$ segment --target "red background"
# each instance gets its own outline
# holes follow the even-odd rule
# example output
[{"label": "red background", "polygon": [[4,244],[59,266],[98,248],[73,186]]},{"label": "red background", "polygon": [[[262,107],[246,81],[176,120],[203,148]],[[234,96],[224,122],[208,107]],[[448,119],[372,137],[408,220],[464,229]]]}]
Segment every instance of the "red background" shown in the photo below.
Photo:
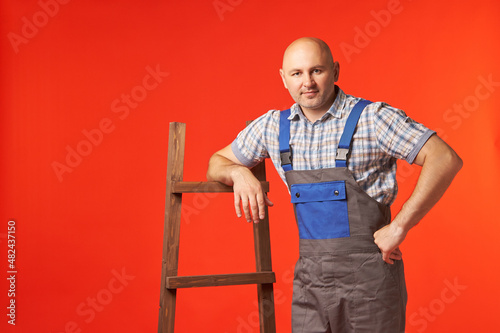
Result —
[{"label": "red background", "polygon": [[[156,332],[158,314],[169,121],[187,122],[185,180],[204,180],[208,159],[213,152],[230,143],[247,120],[253,119],[272,108],[285,109],[293,103],[278,75],[284,48],[297,37],[316,36],[328,42],[341,66],[340,87],[349,94],[387,102],[406,111],[413,118],[438,131],[464,160],[464,167],[443,199],[409,235],[403,246],[409,295],[407,332],[490,332],[496,330],[499,292],[498,206],[499,167],[500,5],[494,0],[457,1],[403,0],[353,1],[248,1],[244,0],[172,1],[67,1],[63,4],[46,1],[2,1],[0,9],[1,210],[0,215],[1,276],[0,285],[0,329],[5,332]],[[181,235],[180,275],[253,271],[254,267],[251,226],[234,217],[231,195],[222,194],[214,196],[185,195]],[[256,332],[255,286],[179,290],[176,324],[177,332]],[[277,206],[270,209],[273,267],[278,279],[275,285],[277,332],[290,332],[291,274],[297,255],[297,233],[286,189],[269,163],[270,197]],[[16,326],[7,324],[7,221],[16,220]],[[400,164],[400,194],[392,209],[394,215],[414,186],[419,169]],[[68,146],[87,154],[58,176],[53,164],[65,165]],[[166,74],[158,80],[145,81],[149,91],[141,88],[149,67]],[[94,134],[104,120],[106,133],[93,136],[96,144],[86,145],[85,130]],[[121,97],[132,94],[137,99],[126,115]],[[125,274],[125,281],[116,280],[115,274]],[[42,12],[45,3],[49,3],[49,15]],[[92,310],[92,297],[101,302]]]}]

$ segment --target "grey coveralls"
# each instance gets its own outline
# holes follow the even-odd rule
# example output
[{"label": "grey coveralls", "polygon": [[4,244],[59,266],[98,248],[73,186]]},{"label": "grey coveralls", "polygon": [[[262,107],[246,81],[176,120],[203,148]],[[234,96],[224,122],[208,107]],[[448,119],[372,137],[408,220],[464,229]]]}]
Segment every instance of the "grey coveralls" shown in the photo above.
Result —
[{"label": "grey coveralls", "polygon": [[293,170],[290,148],[290,131],[289,110],[281,111],[279,135],[281,162],[289,188],[299,231],[300,245],[300,255],[295,268],[292,308],[292,329],[293,333],[358,332],[380,333],[405,332],[405,312],[407,297],[402,260],[396,260],[393,265],[384,262],[379,249],[375,243],[373,233],[390,222],[390,208],[373,199],[360,188],[346,165],[351,142],[360,114],[369,101],[360,100],[350,113],[337,149],[336,167],[312,170]]}]

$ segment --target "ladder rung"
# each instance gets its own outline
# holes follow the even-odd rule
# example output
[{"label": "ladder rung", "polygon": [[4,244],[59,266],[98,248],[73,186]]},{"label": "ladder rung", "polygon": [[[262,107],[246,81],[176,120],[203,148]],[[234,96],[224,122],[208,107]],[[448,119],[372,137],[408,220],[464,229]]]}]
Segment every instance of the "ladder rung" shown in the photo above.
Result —
[{"label": "ladder rung", "polygon": [[[203,192],[208,193],[229,192],[233,192],[232,186],[228,186],[218,182],[194,182],[176,181],[172,181],[172,193],[198,193]],[[269,192],[269,182],[265,181],[262,181],[261,184],[265,192]]]},{"label": "ladder rung", "polygon": [[233,285],[258,284],[275,283],[276,281],[274,272],[255,272],[253,273],[242,273],[232,274],[210,275],[188,276],[175,276],[167,277],[166,286],[167,289],[187,288],[194,287],[228,286]]}]

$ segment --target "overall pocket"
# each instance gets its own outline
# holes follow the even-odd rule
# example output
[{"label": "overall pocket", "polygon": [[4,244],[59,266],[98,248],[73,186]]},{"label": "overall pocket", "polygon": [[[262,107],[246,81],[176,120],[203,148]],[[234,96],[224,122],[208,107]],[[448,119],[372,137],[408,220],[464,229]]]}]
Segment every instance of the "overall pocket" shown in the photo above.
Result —
[{"label": "overall pocket", "polygon": [[331,182],[297,184],[291,185],[291,201],[294,205],[299,231],[299,237],[302,239],[330,239],[350,236],[347,203],[346,186],[344,181],[331,181]]}]

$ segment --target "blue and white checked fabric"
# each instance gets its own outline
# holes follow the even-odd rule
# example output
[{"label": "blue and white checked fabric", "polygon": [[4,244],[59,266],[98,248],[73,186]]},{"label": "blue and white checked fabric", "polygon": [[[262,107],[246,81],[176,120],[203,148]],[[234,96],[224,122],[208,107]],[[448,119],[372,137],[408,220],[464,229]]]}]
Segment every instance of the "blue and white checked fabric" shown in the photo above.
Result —
[{"label": "blue and white checked fabric", "polygon": [[[379,202],[388,205],[392,204],[397,194],[396,169],[396,159],[403,159],[412,164],[420,149],[434,132],[407,117],[405,113],[382,102],[375,102],[366,107],[361,115],[353,138],[351,152],[348,158],[348,168],[361,188],[370,196]],[[308,170],[335,167],[335,158],[338,143],[348,116],[350,112],[359,99],[349,95],[338,89],[337,97],[333,105],[322,118],[313,123],[306,118],[297,103],[291,107],[290,141],[293,157],[293,170]],[[252,167],[264,159],[270,157],[279,174],[286,184],[284,172],[280,164],[279,143],[279,110],[270,110],[241,131],[231,145],[233,152],[243,165]]]}]

